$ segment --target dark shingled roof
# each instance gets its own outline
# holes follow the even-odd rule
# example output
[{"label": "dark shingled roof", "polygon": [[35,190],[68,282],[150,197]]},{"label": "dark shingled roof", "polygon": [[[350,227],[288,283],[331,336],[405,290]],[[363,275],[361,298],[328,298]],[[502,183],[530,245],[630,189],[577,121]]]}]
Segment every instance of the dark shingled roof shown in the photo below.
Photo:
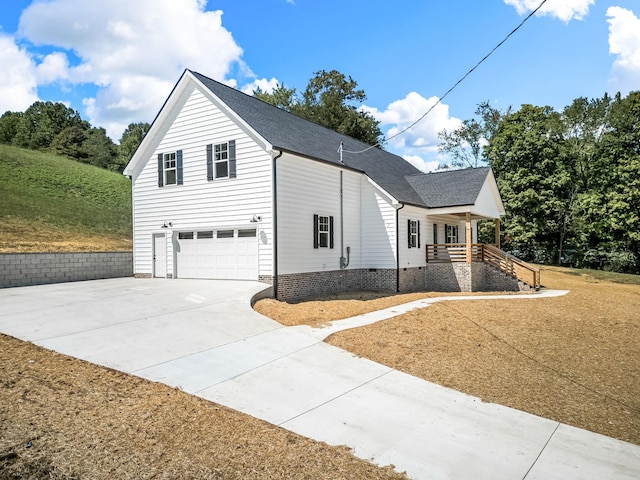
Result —
[{"label": "dark shingled roof", "polygon": [[434,208],[469,205],[474,204],[489,172],[489,167],[481,167],[462,170],[447,171],[409,176],[407,178],[408,182],[420,196],[426,207]]},{"label": "dark shingled roof", "polygon": [[[366,149],[369,145],[299,117],[209,78],[196,72],[190,71],[200,82],[229,107],[276,149],[281,149],[315,159],[340,165],[339,146],[343,143],[343,164],[349,168],[362,171],[399,201],[420,206],[430,206],[429,201],[437,199],[452,202],[445,205],[440,201],[434,203],[438,206],[449,206],[473,204],[476,200],[467,201],[473,194],[477,195],[479,188],[466,192],[466,185],[475,186],[475,182],[460,183],[455,177],[462,172],[446,172],[448,176],[440,174],[425,174],[402,158],[378,148],[373,148],[362,154],[352,154],[347,151],[360,151]],[[446,186],[438,188],[436,178],[446,179]],[[432,195],[428,190],[435,188],[442,194]],[[486,178],[487,169],[476,169],[483,171]],[[479,172],[472,177],[480,177]],[[449,185],[455,182],[455,187]]]}]

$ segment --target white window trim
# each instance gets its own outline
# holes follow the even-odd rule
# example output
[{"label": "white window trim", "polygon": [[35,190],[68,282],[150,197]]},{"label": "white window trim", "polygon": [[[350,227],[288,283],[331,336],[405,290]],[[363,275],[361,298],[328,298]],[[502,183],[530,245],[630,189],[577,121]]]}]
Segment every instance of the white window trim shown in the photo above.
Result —
[{"label": "white window trim", "polygon": [[418,223],[420,223],[416,220],[410,220],[409,226],[410,230],[409,235],[410,233],[410,248],[418,248]]},{"label": "white window trim", "polygon": [[[214,144],[213,147],[213,162],[214,178],[229,178],[230,174],[229,151],[229,142],[222,142],[224,143]],[[218,165],[223,165],[221,164],[226,164],[226,175],[218,175]]]},{"label": "white window trim", "polygon": [[[163,165],[164,185],[177,185],[178,178],[177,163],[177,153],[175,150],[174,152],[164,153],[163,156]],[[171,183],[169,180],[169,173],[173,172],[173,180]]]},{"label": "white window trim", "polygon": [[[330,244],[330,216],[320,215],[318,217],[318,248],[329,248]],[[322,241],[324,237],[324,242]]]}]

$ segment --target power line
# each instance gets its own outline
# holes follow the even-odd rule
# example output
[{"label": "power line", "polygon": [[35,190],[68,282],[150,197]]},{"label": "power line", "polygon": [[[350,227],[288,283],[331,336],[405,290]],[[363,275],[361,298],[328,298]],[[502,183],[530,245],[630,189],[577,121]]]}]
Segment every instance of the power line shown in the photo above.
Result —
[{"label": "power line", "polygon": [[[388,141],[404,133],[419,123],[461,83],[484,62],[499,48],[514,34],[534,15],[540,10],[547,0],[543,0],[528,16],[524,18],[520,24],[516,27],[501,41],[487,54],[468,71],[451,87],[419,118],[410,125],[399,132],[384,140]],[[382,145],[379,141],[377,143],[366,148],[360,151],[353,151],[343,150],[344,153],[359,154]]]}]

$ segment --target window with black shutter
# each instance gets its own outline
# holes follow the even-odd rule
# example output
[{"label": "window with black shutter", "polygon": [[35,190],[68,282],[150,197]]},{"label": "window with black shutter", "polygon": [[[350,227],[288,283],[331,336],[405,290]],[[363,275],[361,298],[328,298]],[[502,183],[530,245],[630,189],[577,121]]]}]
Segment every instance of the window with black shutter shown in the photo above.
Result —
[{"label": "window with black shutter", "polygon": [[420,248],[420,221],[412,220],[408,220],[408,248]]},{"label": "window with black shutter", "polygon": [[223,178],[236,178],[236,143],[234,139],[227,142],[216,144],[210,144],[206,146],[207,172],[207,177],[208,181]]},{"label": "window with black shutter", "polygon": [[182,150],[178,150],[174,152],[164,153],[158,154],[158,186],[161,187],[171,185],[183,185],[183,157]]},{"label": "window with black shutter", "polygon": [[313,218],[314,226],[314,248],[334,248],[334,220],[333,216],[325,216],[314,214]]}]

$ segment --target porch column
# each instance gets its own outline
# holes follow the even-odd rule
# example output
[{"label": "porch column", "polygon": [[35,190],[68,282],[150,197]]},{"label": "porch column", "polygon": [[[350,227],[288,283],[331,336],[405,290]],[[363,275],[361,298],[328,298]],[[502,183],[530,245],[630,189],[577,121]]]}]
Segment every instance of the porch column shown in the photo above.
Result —
[{"label": "porch column", "polygon": [[500,218],[496,218],[494,221],[495,227],[495,244],[497,248],[501,248],[500,241]]},{"label": "porch column", "polygon": [[471,213],[467,211],[466,216],[466,263],[468,264],[472,263],[472,234],[471,217]]}]

